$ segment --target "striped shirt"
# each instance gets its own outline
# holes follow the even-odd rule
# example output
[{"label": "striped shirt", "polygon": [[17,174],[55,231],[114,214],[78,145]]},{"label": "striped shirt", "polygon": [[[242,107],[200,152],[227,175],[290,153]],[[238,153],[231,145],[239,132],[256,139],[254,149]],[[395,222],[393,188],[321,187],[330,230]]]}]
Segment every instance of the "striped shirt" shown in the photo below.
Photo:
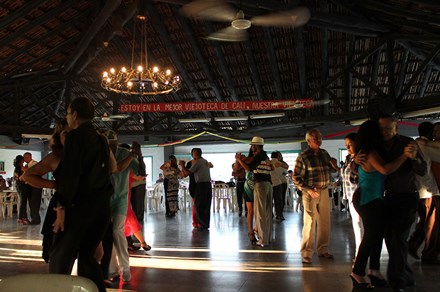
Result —
[{"label": "striped shirt", "polygon": [[351,155],[347,155],[346,160],[343,167],[341,172],[343,180],[343,188],[344,196],[350,201],[352,200],[353,194],[356,188],[357,188],[357,184],[351,182],[350,179],[351,167],[351,163],[355,163],[354,162],[351,156]]},{"label": "striped shirt", "polygon": [[293,180],[295,185],[301,190],[306,192],[310,189],[323,189],[327,187],[330,183],[330,156],[326,150],[320,149],[316,152],[310,148],[308,148],[299,155],[296,162],[293,174]]}]

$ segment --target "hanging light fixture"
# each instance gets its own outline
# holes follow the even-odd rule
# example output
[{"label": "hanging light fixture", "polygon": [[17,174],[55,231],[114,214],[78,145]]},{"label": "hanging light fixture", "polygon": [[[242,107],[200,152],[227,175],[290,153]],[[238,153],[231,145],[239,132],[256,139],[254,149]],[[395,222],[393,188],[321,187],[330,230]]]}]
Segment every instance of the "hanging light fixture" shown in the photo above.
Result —
[{"label": "hanging light fixture", "polygon": [[146,24],[146,18],[144,10],[139,10],[139,13],[136,18],[140,23],[141,38],[140,51],[140,60],[135,69],[134,65],[135,49],[135,34],[136,28],[134,28],[133,34],[131,68],[122,67],[118,70],[112,67],[109,71],[103,71],[101,86],[106,90],[128,95],[155,95],[166,94],[180,89],[181,83],[180,76],[172,74],[171,70],[169,69],[162,71],[157,67],[150,68],[148,62],[148,54]]}]

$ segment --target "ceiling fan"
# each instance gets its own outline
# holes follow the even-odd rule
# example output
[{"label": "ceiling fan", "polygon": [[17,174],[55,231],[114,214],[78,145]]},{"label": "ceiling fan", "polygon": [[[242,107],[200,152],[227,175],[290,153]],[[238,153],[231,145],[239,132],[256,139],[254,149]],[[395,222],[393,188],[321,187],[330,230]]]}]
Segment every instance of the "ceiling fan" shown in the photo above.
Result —
[{"label": "ceiling fan", "polygon": [[310,10],[306,7],[298,7],[292,10],[275,12],[254,17],[250,19],[245,18],[244,12],[240,9],[238,11],[222,0],[196,0],[185,5],[181,8],[181,12],[187,17],[212,21],[224,21],[231,22],[230,26],[226,28],[210,34],[206,39],[221,41],[243,41],[247,39],[248,35],[246,30],[253,25],[260,26],[283,27],[290,27],[292,28],[301,26],[307,23],[310,18]]},{"label": "ceiling fan", "polygon": [[94,120],[98,120],[104,122],[114,122],[114,121],[126,119],[130,117],[130,115],[126,114],[109,115],[106,113],[103,114],[103,115],[99,117],[95,117]]}]

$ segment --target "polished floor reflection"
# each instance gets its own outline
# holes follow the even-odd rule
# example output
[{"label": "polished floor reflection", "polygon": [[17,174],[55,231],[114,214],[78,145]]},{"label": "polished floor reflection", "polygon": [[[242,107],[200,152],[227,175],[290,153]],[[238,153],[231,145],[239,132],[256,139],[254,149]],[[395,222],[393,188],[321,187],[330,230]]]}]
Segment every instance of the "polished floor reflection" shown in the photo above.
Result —
[{"label": "polished floor reflection", "polygon": [[[332,237],[330,250],[335,256],[334,260],[321,259],[314,255],[312,265],[302,265],[299,250],[302,222],[302,216],[287,208],[285,214],[286,220],[282,222],[274,222],[272,244],[264,248],[252,246],[247,237],[246,219],[235,213],[220,212],[211,214],[211,229],[207,231],[197,231],[192,229],[190,211],[181,212],[174,218],[165,218],[163,212],[146,212],[144,232],[147,241],[153,248],[150,252],[137,251],[130,256],[132,280],[129,284],[115,282],[112,291],[130,290],[135,291],[311,291],[349,291],[353,289],[349,275],[351,270],[353,249],[353,237],[348,213],[336,211],[332,212]],[[39,233],[39,226],[23,226],[10,219],[0,219],[0,277],[25,273],[46,273],[48,268],[41,258],[41,237]],[[410,258],[410,263],[416,274],[417,285],[405,291],[438,291],[436,278],[440,271],[440,266],[426,266]],[[382,262],[382,270],[384,275],[388,258],[384,247]],[[382,292],[388,289],[375,289]]]}]

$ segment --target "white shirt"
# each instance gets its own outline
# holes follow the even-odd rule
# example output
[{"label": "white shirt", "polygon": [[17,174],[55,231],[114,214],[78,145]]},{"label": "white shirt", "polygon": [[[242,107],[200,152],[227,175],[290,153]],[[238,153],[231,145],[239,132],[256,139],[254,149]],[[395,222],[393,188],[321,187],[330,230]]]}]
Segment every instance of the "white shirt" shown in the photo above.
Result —
[{"label": "white shirt", "polygon": [[[423,199],[427,198],[431,198],[433,196],[440,196],[440,192],[433,174],[431,169],[431,165],[432,161],[440,162],[440,150],[436,148],[428,146],[423,145],[418,142],[418,145],[420,149],[420,153],[426,162],[427,168],[426,174],[423,176],[416,175],[417,183],[419,190],[419,197]],[[420,138],[424,140],[428,140],[424,137]]]}]

